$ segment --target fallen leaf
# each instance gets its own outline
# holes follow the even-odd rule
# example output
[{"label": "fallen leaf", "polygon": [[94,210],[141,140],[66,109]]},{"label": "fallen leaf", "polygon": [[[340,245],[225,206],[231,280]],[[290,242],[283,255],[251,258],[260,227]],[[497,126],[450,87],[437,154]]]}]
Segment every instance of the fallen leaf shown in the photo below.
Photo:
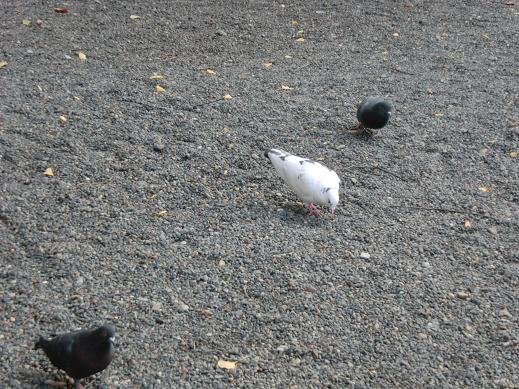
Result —
[{"label": "fallen leaf", "polygon": [[488,34],[484,33],[482,33],[482,36],[487,39],[490,39],[490,36]]},{"label": "fallen leaf", "polygon": [[398,37],[400,35],[398,34],[400,33],[396,32],[392,34],[394,37]]},{"label": "fallen leaf", "polygon": [[30,26],[32,23],[30,19],[26,19],[26,18],[22,20],[22,24],[26,26]]},{"label": "fallen leaf", "polygon": [[141,17],[137,15],[130,15],[130,19],[135,20],[140,19]]},{"label": "fallen leaf", "polygon": [[153,73],[152,77],[151,75],[150,78],[152,80],[158,79],[162,79],[166,78],[164,76],[157,73]]},{"label": "fallen leaf", "polygon": [[5,61],[4,61],[0,61],[0,68],[6,67],[5,66],[9,63]]},{"label": "fallen leaf", "polygon": [[67,8],[59,7],[55,8],[54,7],[54,11],[57,13],[64,14],[66,14],[70,11]]},{"label": "fallen leaf", "polygon": [[434,116],[439,117],[443,117],[444,115],[444,114],[440,112],[436,112],[435,114],[434,112]]},{"label": "fallen leaf", "polygon": [[465,220],[464,223],[464,227],[467,228],[471,228],[472,226],[472,222],[471,224],[470,220]]},{"label": "fallen leaf", "polygon": [[299,21],[295,20],[291,20],[291,25],[293,26],[297,26],[299,25]]},{"label": "fallen leaf", "polygon": [[160,85],[156,85],[156,89],[155,87],[157,93],[164,93],[166,90],[162,87]]},{"label": "fallen leaf", "polygon": [[217,365],[218,368],[229,370],[234,370],[237,368],[238,362],[236,361],[218,360]]},{"label": "fallen leaf", "polygon": [[510,153],[510,157],[513,158],[517,158],[519,156],[519,152],[517,151],[511,151]]},{"label": "fallen leaf", "polygon": [[168,216],[168,212],[167,210],[163,210],[157,213],[158,218],[159,217],[163,217],[164,218]]},{"label": "fallen leaf", "polygon": [[212,69],[206,69],[206,73],[210,75],[215,75],[216,73],[217,72]]},{"label": "fallen leaf", "polygon": [[44,172],[43,174],[48,177],[50,177],[54,176],[54,173],[52,168],[50,167],[48,167]]},{"label": "fallen leaf", "polygon": [[223,98],[226,100],[229,100],[233,98],[230,94],[225,94]]},{"label": "fallen leaf", "polygon": [[224,267],[225,265],[225,261],[222,259],[221,259],[218,264],[219,267]]},{"label": "fallen leaf", "polygon": [[68,118],[66,116],[62,115],[60,116],[59,117],[59,118],[62,123],[66,123],[68,120]]},{"label": "fallen leaf", "polygon": [[265,62],[267,63],[263,63],[263,65],[266,69],[270,69],[272,67],[273,63],[271,62]]},{"label": "fallen leaf", "polygon": [[492,191],[492,189],[488,187],[479,187],[479,189],[481,192],[488,193]]},{"label": "fallen leaf", "polygon": [[284,90],[293,90],[294,88],[287,85],[281,85],[281,89]]},{"label": "fallen leaf", "polygon": [[83,61],[87,59],[87,56],[82,52],[78,52],[78,55],[79,59]]},{"label": "fallen leaf", "polygon": [[284,57],[287,59],[289,59],[293,58],[292,55],[285,55]]},{"label": "fallen leaf", "polygon": [[296,38],[296,42],[304,42],[305,40],[305,38],[301,37],[297,39]]},{"label": "fallen leaf", "polygon": [[73,96],[73,97],[76,101],[80,101],[81,99],[81,98],[77,96]]}]

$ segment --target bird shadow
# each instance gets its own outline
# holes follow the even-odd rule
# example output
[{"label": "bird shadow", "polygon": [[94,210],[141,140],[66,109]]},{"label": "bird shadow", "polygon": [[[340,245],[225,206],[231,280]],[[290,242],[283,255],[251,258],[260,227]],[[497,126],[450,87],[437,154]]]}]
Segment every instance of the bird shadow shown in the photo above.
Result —
[{"label": "bird shadow", "polygon": [[[20,377],[23,382],[29,383],[35,387],[41,389],[57,388],[57,387],[65,389],[67,388],[71,388],[74,386],[65,375],[58,372],[49,373],[36,370],[26,370],[21,372],[20,373]],[[51,384],[56,382],[60,382],[64,384],[62,386],[58,386]]]},{"label": "bird shadow", "polygon": [[374,131],[367,130],[357,131],[353,131],[349,129],[343,129],[338,133],[340,134],[339,139],[346,139],[350,141],[365,142],[373,142],[377,140],[380,136],[378,132]]},{"label": "bird shadow", "polygon": [[324,225],[331,220],[326,212],[322,211],[319,217],[309,215],[307,210],[303,207],[295,203],[286,203],[279,206],[283,209],[277,212],[277,219],[286,223],[299,226],[302,224],[312,227],[320,227]]}]

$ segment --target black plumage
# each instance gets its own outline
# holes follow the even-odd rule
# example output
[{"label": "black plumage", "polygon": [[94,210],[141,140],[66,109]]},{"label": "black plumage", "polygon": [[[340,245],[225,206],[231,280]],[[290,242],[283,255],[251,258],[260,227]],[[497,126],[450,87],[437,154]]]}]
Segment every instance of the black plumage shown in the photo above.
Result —
[{"label": "black plumage", "polygon": [[391,104],[382,98],[371,96],[363,100],[359,106],[357,112],[357,118],[360,124],[353,130],[360,131],[383,128],[388,122],[391,116],[392,110]]},{"label": "black plumage", "polygon": [[78,331],[59,335],[49,340],[42,337],[36,342],[34,348],[43,350],[53,365],[58,368],[63,370],[71,377],[75,380],[76,389],[81,387],[79,380],[92,375],[105,369],[110,363],[113,357],[114,349],[115,329],[109,325],[105,325],[100,327],[87,330]]}]

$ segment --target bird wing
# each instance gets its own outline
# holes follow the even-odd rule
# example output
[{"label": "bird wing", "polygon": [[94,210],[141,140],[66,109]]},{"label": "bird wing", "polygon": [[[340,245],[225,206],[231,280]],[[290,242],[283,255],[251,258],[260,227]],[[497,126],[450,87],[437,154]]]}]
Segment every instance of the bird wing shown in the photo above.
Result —
[{"label": "bird wing", "polygon": [[65,335],[60,335],[46,342],[44,346],[42,347],[45,353],[53,365],[65,371],[68,371],[70,367],[70,362],[73,357],[74,349],[74,338],[68,334],[63,334]]}]

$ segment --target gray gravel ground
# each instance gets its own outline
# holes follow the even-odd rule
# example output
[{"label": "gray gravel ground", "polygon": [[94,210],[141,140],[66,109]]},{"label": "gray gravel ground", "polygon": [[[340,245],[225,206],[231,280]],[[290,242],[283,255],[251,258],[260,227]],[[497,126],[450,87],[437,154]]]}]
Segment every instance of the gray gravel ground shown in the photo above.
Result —
[{"label": "gray gravel ground", "polygon": [[[500,1],[272,1],[70,1],[65,3],[15,0],[1,2],[0,60],[9,63],[0,69],[0,242],[1,268],[0,387],[46,387],[45,380],[63,377],[32,345],[37,336],[110,322],[116,325],[119,338],[116,358],[106,371],[87,381],[91,387],[280,387],[519,387],[519,230],[518,226],[519,72],[519,3]],[[272,146],[319,160],[338,172],[345,185],[335,219],[307,217],[261,153]],[[397,109],[390,125],[373,138],[352,135],[343,129],[355,125],[355,105],[368,94],[387,96]],[[216,367],[218,359],[240,362],[233,372]],[[69,14],[54,13],[55,5],[70,8]],[[154,72],[165,76],[164,80],[149,80]],[[55,176],[43,175],[50,166]],[[157,83],[166,91],[155,93]]]}]

